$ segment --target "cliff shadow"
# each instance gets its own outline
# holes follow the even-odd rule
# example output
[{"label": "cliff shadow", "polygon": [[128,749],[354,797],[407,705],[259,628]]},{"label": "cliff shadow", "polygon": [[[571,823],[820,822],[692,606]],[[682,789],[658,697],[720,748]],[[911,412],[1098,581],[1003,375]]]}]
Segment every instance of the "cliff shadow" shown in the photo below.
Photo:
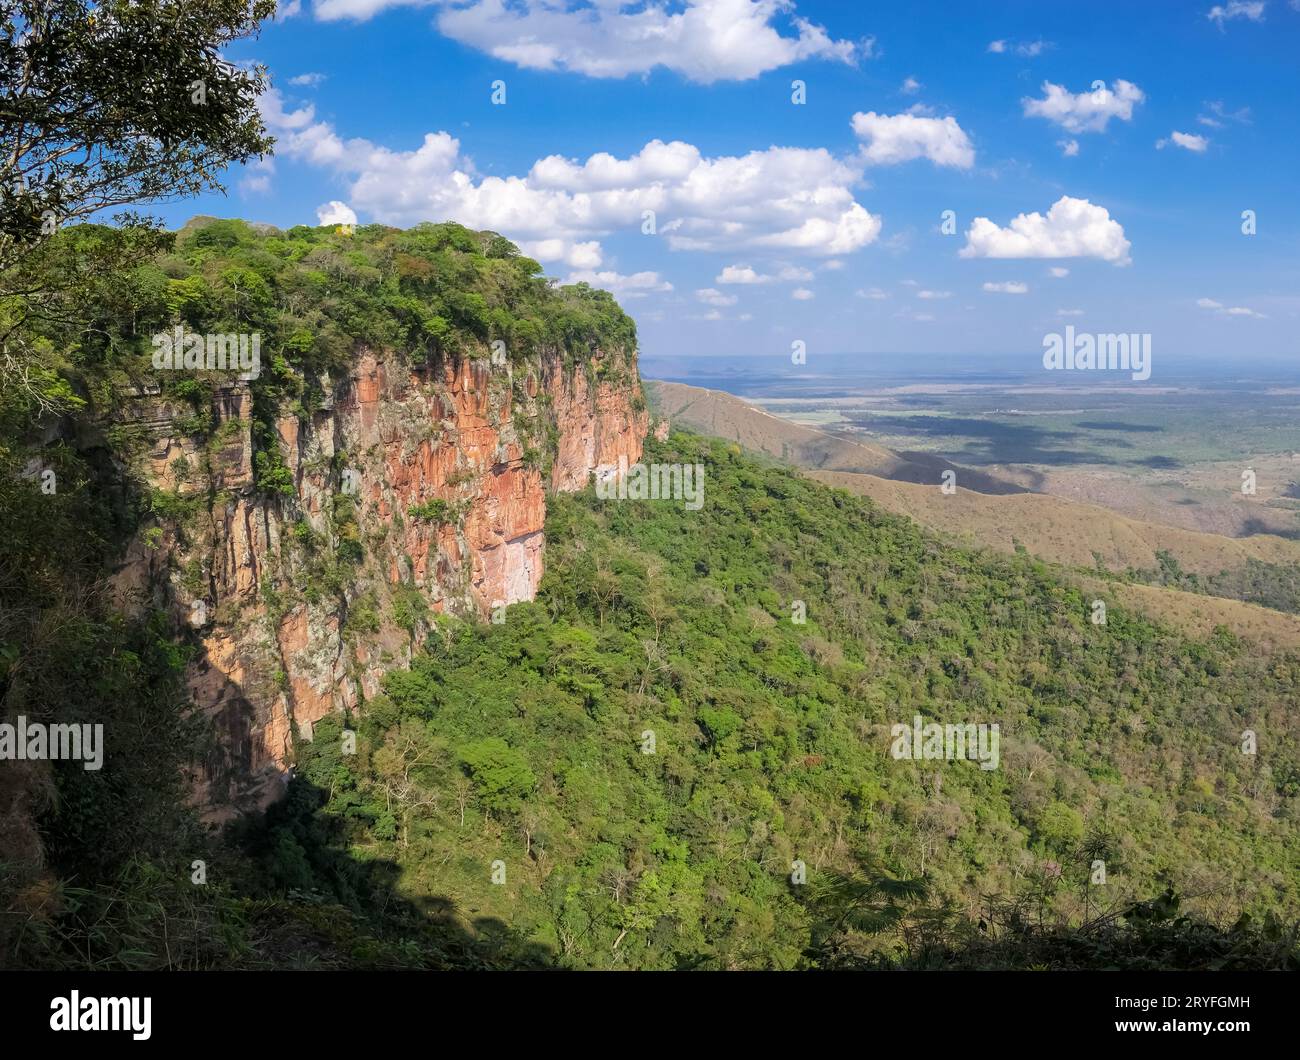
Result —
[{"label": "cliff shadow", "polygon": [[[514,927],[495,917],[477,917],[467,924],[451,896],[415,895],[401,892],[402,867],[392,860],[359,858],[350,851],[345,820],[325,810],[331,794],[309,780],[296,775],[289,783],[284,797],[259,816],[244,818],[228,827],[225,838],[257,866],[260,889],[289,907],[340,905],[349,912],[354,928],[338,933],[308,915],[276,942],[307,961],[321,949],[324,960],[358,960],[354,966],[446,970],[554,969],[557,955],[549,947],[527,940]],[[355,927],[362,927],[368,938],[355,937]],[[345,955],[334,952],[341,946],[350,949]]]}]

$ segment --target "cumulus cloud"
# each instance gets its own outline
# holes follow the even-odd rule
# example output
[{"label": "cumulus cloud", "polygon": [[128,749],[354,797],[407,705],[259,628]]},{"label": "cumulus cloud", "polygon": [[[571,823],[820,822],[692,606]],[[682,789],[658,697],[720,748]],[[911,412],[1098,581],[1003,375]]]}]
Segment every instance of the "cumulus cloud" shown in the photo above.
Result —
[{"label": "cumulus cloud", "polygon": [[1216,300],[1203,297],[1197,299],[1196,303],[1199,308],[1213,311],[1215,315],[1227,317],[1245,317],[1259,319],[1268,319],[1265,315],[1247,307],[1239,306],[1228,306]]},{"label": "cumulus cloud", "polygon": [[695,291],[697,299],[707,304],[722,307],[735,305],[739,299],[733,295],[726,295],[714,288],[706,288]]},{"label": "cumulus cloud", "polygon": [[277,137],[280,155],[328,168],[350,182],[349,202],[355,209],[385,223],[400,225],[452,219],[471,227],[499,231],[541,259],[563,261],[573,268],[594,268],[600,261],[599,237],[617,231],[640,231],[648,211],[671,249],[722,251],[747,248],[830,257],[850,253],[877,240],[882,222],[854,200],[852,188],[861,178],[861,166],[840,160],[824,149],[772,147],[740,156],[706,157],[690,143],[653,141],[626,159],[599,152],[582,161],[552,155],[537,161],[525,175],[480,176],[456,139],[445,132],[427,133],[417,148],[400,152],[362,139],[343,140],[329,123],[317,121],[312,105],[290,110],[272,89],[259,104],[268,127]]},{"label": "cumulus cloud", "polygon": [[[570,71],[596,78],[620,78],[666,67],[696,82],[752,79],[770,70],[811,59],[850,63],[871,56],[872,41],[834,40],[825,28],[797,14],[791,0],[687,0],[681,5],[633,0],[551,0],[547,2],[512,3],[505,0],[473,0],[467,3],[440,3],[433,24],[445,36],[521,68]],[[366,20],[387,8],[425,5],[430,0],[315,0],[315,14],[319,20]]]},{"label": "cumulus cloud", "polygon": [[910,76],[905,79],[900,87],[900,91],[904,94],[913,94],[920,90],[923,86],[915,77]]},{"label": "cumulus cloud", "polygon": [[987,48],[988,53],[1003,54],[1006,50],[1006,40],[995,40],[990,42]]},{"label": "cumulus cloud", "polygon": [[265,194],[271,190],[271,175],[275,173],[275,163],[272,156],[268,155],[260,158],[249,167],[248,174],[239,181],[239,188],[244,195],[257,194]]},{"label": "cumulus cloud", "polygon": [[1134,106],[1144,101],[1145,95],[1137,85],[1119,78],[1110,89],[1100,82],[1098,87],[1076,94],[1071,93],[1063,86],[1044,81],[1042,87],[1043,99],[1023,98],[1022,103],[1025,116],[1044,117],[1072,133],[1103,132],[1112,118],[1131,121]]},{"label": "cumulus cloud", "polygon": [[603,256],[598,241],[575,242],[556,238],[539,240],[522,240],[517,244],[522,254],[542,262],[560,262],[574,269],[585,270],[596,269],[602,264]]},{"label": "cumulus cloud", "polygon": [[602,288],[624,298],[638,297],[651,293],[660,293],[672,291],[674,285],[662,279],[658,273],[653,271],[644,271],[626,275],[613,271],[574,271],[565,282],[572,284],[584,282],[592,286]]},{"label": "cumulus cloud", "polygon": [[1225,21],[1235,20],[1240,18],[1256,22],[1262,22],[1266,5],[1264,0],[1231,0],[1225,5],[1215,5],[1207,13],[1207,18],[1217,24],[1222,31]]},{"label": "cumulus cloud", "polygon": [[1069,268],[1056,266],[1054,267],[1050,267],[1048,271],[1053,278],[1063,278],[1069,275]]},{"label": "cumulus cloud", "polygon": [[796,288],[791,293],[792,298],[796,300],[812,300],[815,296],[814,292],[806,288]]},{"label": "cumulus cloud", "polygon": [[758,273],[751,267],[747,265],[729,265],[724,267],[715,279],[716,284],[734,284],[755,285],[773,282],[774,277]]},{"label": "cumulus cloud", "polygon": [[939,291],[926,289],[916,290],[916,297],[925,300],[936,300],[951,298],[952,291]]},{"label": "cumulus cloud", "polygon": [[1018,295],[1028,293],[1028,287],[1026,283],[1013,281],[1003,282],[985,282],[982,286],[983,291],[990,293],[998,293]]},{"label": "cumulus cloud", "polygon": [[303,87],[317,87],[327,79],[325,74],[314,72],[310,72],[289,78],[289,84],[294,86]]},{"label": "cumulus cloud", "polygon": [[341,201],[333,200],[316,208],[316,212],[319,226],[325,226],[357,223],[357,216],[351,208]]},{"label": "cumulus cloud", "polygon": [[1076,157],[1079,153],[1079,144],[1077,140],[1070,139],[1070,140],[1059,141],[1058,144],[1062,149],[1063,157]]},{"label": "cumulus cloud", "polygon": [[911,113],[892,115],[858,112],[852,116],[852,129],[864,143],[861,149],[862,160],[873,165],[892,165],[924,157],[937,165],[968,169],[974,164],[974,150],[966,134],[953,117],[937,118]]},{"label": "cumulus cloud", "polygon": [[856,296],[862,298],[870,300],[885,300],[890,297],[888,293],[880,288],[876,287],[870,287],[872,288],[860,289],[855,292]]},{"label": "cumulus cloud", "polygon": [[[748,265],[729,265],[724,267],[715,279],[716,283],[727,285],[755,285],[768,284],[780,281],[793,282],[806,282],[814,279],[816,274],[811,270],[800,266],[784,265],[774,274],[760,273]],[[831,260],[824,264],[824,268],[842,268],[842,263]]]},{"label": "cumulus cloud", "polygon": [[1205,152],[1209,143],[1208,139],[1200,135],[1173,131],[1168,138],[1163,138],[1155,142],[1157,149],[1162,149],[1171,143],[1190,151],[1197,153]]},{"label": "cumulus cloud", "polygon": [[960,252],[960,256],[968,258],[1050,258],[1093,257],[1120,265],[1129,265],[1131,244],[1125,237],[1122,226],[1111,218],[1107,210],[1084,199],[1063,196],[1051,206],[1046,216],[1037,212],[1018,215],[1004,228],[983,217],[976,217],[966,234],[967,244]]}]

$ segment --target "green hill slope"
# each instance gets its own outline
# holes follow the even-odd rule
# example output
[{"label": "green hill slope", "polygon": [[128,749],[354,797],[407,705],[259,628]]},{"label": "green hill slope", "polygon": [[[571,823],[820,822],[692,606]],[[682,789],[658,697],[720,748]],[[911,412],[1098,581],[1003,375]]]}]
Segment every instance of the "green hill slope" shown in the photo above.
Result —
[{"label": "green hill slope", "polygon": [[[547,575],[539,601],[511,608],[503,625],[447,625],[409,674],[394,674],[360,719],[361,753],[351,758],[322,726],[303,753],[301,777],[329,795],[320,810],[334,845],[400,866],[399,889],[416,900],[450,899],[465,916],[499,920],[572,967],[796,967],[813,941],[817,909],[789,876],[800,860],[813,881],[868,865],[891,878],[921,879],[949,916],[977,915],[984,895],[1033,896],[1050,918],[1120,908],[1170,884],[1209,916],[1296,909],[1298,793],[1297,658],[1260,658],[1223,633],[1196,643],[1115,606],[1103,627],[1091,624],[1088,600],[1031,559],[953,551],[902,517],[740,454],[737,448],[678,434],[647,457],[662,463],[703,462],[707,501],[699,512],[673,502],[605,502],[588,494],[553,500]],[[920,714],[933,721],[1000,725],[1001,765],[893,759],[889,729]],[[1242,754],[1243,730],[1258,733],[1259,754]],[[889,951],[898,941],[889,931],[862,944]],[[807,624],[792,623],[792,602],[804,601]],[[1105,885],[1088,883],[1104,860]]]}]

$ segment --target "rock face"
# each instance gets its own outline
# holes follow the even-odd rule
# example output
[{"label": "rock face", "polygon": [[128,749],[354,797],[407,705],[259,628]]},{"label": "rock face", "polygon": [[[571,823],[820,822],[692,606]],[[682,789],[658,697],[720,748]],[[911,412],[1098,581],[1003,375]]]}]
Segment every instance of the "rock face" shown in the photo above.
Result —
[{"label": "rock face", "polygon": [[316,408],[277,415],[272,443],[279,454],[278,491],[254,487],[254,406],[248,382],[225,383],[213,394],[213,428],[200,438],[182,433],[182,411],[153,396],[136,398],[136,418],[153,440],[144,474],[178,514],[144,530],[132,543],[115,580],[122,597],[167,607],[189,631],[196,650],[185,677],[193,702],[214,721],[215,742],[193,778],[195,795],[210,821],[263,807],[281,793],[293,758],[293,737],[311,739],[313,724],[330,714],[363,709],[387,670],[406,666],[438,612],[486,619],[494,608],[534,598],[543,573],[546,490],[582,490],[593,472],[639,459],[648,424],[633,353],[598,351],[588,364],[568,365],[556,354],[502,366],[470,357],[433,366],[411,366],[377,351],[361,351],[346,379],[323,380]]}]

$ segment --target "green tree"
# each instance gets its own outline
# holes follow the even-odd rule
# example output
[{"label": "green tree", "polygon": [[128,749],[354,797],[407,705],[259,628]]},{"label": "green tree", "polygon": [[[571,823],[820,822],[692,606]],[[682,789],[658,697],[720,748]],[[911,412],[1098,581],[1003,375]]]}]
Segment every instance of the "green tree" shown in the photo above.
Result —
[{"label": "green tree", "polygon": [[536,778],[523,755],[511,747],[502,738],[493,736],[462,746],[458,753],[459,760],[467,769],[478,787],[484,803],[491,809],[506,812],[517,811],[523,798],[532,792],[536,785]]}]

